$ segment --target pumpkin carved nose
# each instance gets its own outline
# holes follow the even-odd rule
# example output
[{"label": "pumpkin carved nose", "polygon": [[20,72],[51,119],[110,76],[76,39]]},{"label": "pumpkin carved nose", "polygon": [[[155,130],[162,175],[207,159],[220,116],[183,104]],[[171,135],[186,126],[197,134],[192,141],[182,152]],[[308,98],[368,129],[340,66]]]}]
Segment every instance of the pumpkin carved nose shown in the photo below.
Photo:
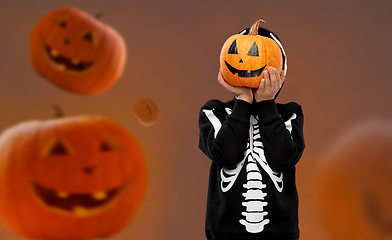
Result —
[{"label": "pumpkin carved nose", "polygon": [[240,59],[239,63],[243,63],[243,61],[244,60]]},{"label": "pumpkin carved nose", "polygon": [[92,166],[87,166],[82,168],[85,173],[89,175],[93,174],[93,173],[95,170],[97,166],[95,165],[90,165]]}]

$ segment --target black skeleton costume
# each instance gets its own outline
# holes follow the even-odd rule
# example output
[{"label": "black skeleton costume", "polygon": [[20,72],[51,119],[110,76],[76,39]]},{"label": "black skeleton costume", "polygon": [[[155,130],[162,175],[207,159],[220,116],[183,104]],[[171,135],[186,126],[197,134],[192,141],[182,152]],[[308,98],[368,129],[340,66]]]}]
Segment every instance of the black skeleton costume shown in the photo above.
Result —
[{"label": "black skeleton costume", "polygon": [[[305,146],[303,135],[303,115],[301,106],[293,102],[285,104],[274,103],[276,99],[250,103],[235,98],[230,101],[210,100],[200,109],[199,122],[200,134],[199,147],[212,161],[210,172],[205,229],[207,240],[243,240],[248,239],[279,240],[293,240],[299,238],[298,217],[298,197],[295,180],[295,166],[302,154]],[[287,71],[287,61],[282,47],[278,39],[271,31],[260,27],[259,34],[269,36],[278,42],[284,56],[284,71]]]}]

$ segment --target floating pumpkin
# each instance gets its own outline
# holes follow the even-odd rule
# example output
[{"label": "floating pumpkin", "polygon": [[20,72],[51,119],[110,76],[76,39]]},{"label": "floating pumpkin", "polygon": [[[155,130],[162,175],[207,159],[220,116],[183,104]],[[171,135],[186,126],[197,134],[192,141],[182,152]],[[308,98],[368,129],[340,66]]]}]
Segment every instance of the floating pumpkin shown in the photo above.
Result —
[{"label": "floating pumpkin", "polygon": [[156,123],[158,119],[159,115],[159,111],[156,105],[151,99],[147,98],[143,98],[136,101],[133,107],[133,112],[135,116],[142,125],[146,126],[150,126]]},{"label": "floating pumpkin", "polygon": [[120,34],[116,30],[93,17],[75,8],[60,8],[49,13],[42,18],[37,24],[33,30],[30,40],[30,55],[32,64],[37,73],[60,88],[76,93],[89,95],[103,92],[112,86],[122,74],[126,58],[126,49],[124,41]]},{"label": "floating pumpkin", "polygon": [[111,120],[100,116],[80,116],[41,121],[32,121],[19,124],[6,130],[0,137],[0,219],[15,233],[28,238],[39,239],[64,240],[101,238],[111,236],[125,227],[136,213],[140,206],[146,193],[147,177],[146,161],[141,147],[133,136],[126,130],[118,124]]},{"label": "floating pumpkin", "polygon": [[318,171],[315,183],[315,192],[318,214],[327,235],[335,240],[357,239],[362,240],[392,239],[391,225],[392,221],[392,189],[391,185],[392,179],[392,123],[374,122],[361,125],[349,131],[328,150],[328,154],[324,157]]},{"label": "floating pumpkin", "polygon": [[270,30],[260,27],[260,23],[265,22],[262,20],[258,20],[251,26],[250,30],[246,29],[239,34],[236,34],[228,38],[221,49],[220,58],[220,71],[224,79],[232,86],[243,86],[257,89],[263,76],[262,72],[270,67],[278,69],[279,73],[283,70],[286,72],[287,67],[285,54],[282,45],[276,36]]}]

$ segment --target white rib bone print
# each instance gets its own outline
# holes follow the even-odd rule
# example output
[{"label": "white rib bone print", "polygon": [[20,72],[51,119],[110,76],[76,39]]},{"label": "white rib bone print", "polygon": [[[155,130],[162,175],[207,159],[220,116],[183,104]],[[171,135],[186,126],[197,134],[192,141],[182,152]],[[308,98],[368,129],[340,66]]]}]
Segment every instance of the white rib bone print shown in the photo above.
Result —
[{"label": "white rib bone print", "polygon": [[[225,192],[230,190],[245,163],[246,165],[247,179],[247,183],[242,186],[247,191],[242,194],[246,200],[242,204],[247,210],[241,214],[246,218],[244,219],[240,219],[240,223],[245,226],[246,230],[251,233],[257,233],[263,231],[265,225],[269,223],[269,219],[266,218],[268,212],[263,209],[267,206],[267,201],[264,199],[268,195],[262,191],[266,186],[262,181],[262,177],[257,162],[269,176],[276,187],[277,191],[281,192],[283,189],[283,173],[279,173],[272,171],[267,162],[264,153],[264,149],[260,133],[258,121],[257,117],[251,116],[250,121],[249,138],[244,158],[236,167],[235,169],[230,170],[226,168],[221,168],[221,176],[222,180],[221,183],[222,191]],[[288,126],[288,122],[286,122],[286,128],[291,132],[290,126]]]},{"label": "white rib bone print", "polygon": [[[249,138],[246,151],[245,150],[244,159],[239,163],[238,163],[235,169],[221,168],[221,179],[222,177],[221,187],[223,192],[230,190],[242,168],[246,159],[250,159],[259,163],[260,165],[269,176],[274,184],[276,188],[281,193],[283,189],[283,173],[275,172],[270,168],[266,160],[264,153],[264,149],[259,130],[259,127],[257,121],[258,117],[255,118],[251,115],[250,121],[251,125],[249,131]],[[292,118],[285,122],[287,128],[291,133],[291,120],[295,118],[295,113]]]}]

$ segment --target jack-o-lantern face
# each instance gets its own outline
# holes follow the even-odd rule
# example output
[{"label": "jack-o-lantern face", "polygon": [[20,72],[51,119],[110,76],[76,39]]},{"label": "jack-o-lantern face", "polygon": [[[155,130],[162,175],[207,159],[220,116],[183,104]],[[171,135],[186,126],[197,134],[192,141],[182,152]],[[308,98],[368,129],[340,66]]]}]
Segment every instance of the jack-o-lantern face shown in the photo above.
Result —
[{"label": "jack-o-lantern face", "polygon": [[0,138],[0,196],[0,218],[14,232],[23,236],[36,239],[86,239],[111,236],[126,226],[140,206],[146,192],[147,176],[146,164],[143,152],[136,140],[123,128],[111,120],[101,117],[74,117],[40,122],[36,121],[21,124],[7,130]]},{"label": "jack-o-lantern face", "polygon": [[147,98],[143,98],[136,101],[133,107],[133,112],[135,116],[142,125],[146,126],[150,126],[156,123],[158,119],[159,115],[159,111],[156,105],[152,100]]},{"label": "jack-o-lantern face", "polygon": [[[250,57],[255,57],[259,58],[259,53],[258,46],[255,40],[246,55],[238,53],[237,44],[237,39],[235,39],[230,46],[228,52],[227,51],[228,56],[226,60],[224,60],[225,64],[227,68],[233,75],[237,74],[240,78],[248,78],[259,77],[263,70],[266,68],[266,63],[263,67],[261,62],[253,59]],[[240,65],[239,63],[247,62],[247,61],[251,62],[250,66],[250,70],[242,70],[235,68],[226,61],[230,61],[232,64],[237,63],[236,65]],[[250,41],[245,41],[242,45],[241,43],[240,53],[244,53],[249,46]],[[256,69],[252,71],[251,69]]]},{"label": "jack-o-lantern face", "polygon": [[374,122],[361,125],[346,134],[331,147],[321,163],[315,182],[315,200],[322,226],[328,236],[335,240],[358,239],[374,240],[385,239],[392,239],[391,225],[392,221],[392,189],[391,185],[392,179],[392,123]]},{"label": "jack-o-lantern face", "polygon": [[30,41],[30,55],[32,63],[36,71],[42,76],[57,86],[69,91],[82,94],[96,94],[108,89],[115,83],[122,73],[125,62],[126,54],[125,44],[121,36],[112,28],[83,12],[73,8],[62,8],[49,13],[40,20],[33,30]]},{"label": "jack-o-lantern face", "polygon": [[236,34],[227,39],[222,48],[220,56],[220,70],[225,80],[230,84],[234,86],[244,86],[254,88],[258,87],[263,76],[262,72],[264,69],[268,69],[270,66],[276,68],[281,72],[282,70],[283,59],[281,50],[278,44],[273,39],[258,35],[257,34],[260,22],[259,20],[251,28],[249,35]]}]

